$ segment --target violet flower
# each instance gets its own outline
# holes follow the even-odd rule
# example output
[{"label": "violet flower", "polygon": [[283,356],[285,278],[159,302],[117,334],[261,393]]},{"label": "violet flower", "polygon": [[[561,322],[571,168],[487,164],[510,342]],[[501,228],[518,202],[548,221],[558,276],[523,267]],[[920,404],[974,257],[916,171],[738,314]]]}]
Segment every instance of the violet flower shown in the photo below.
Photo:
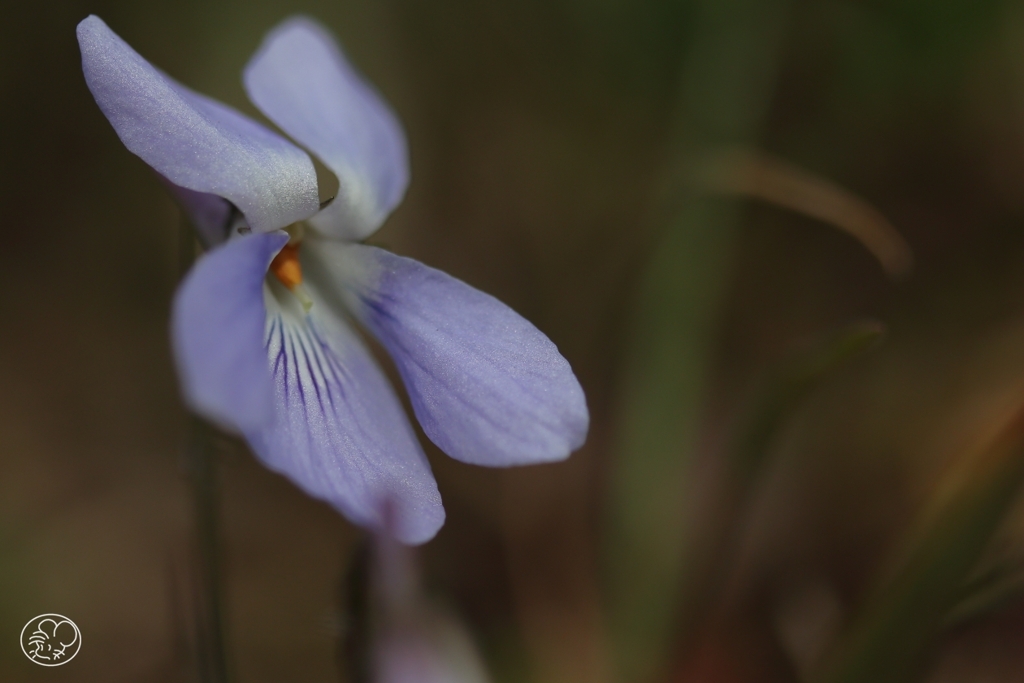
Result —
[{"label": "violet flower", "polygon": [[372,637],[370,652],[370,680],[374,683],[491,683],[491,678],[468,630],[459,618],[442,604],[428,598],[422,588],[414,550],[400,545],[382,535],[374,539],[371,569],[370,616],[368,620]]},{"label": "violet flower", "polygon": [[430,467],[396,395],[348,321],[355,318],[381,342],[395,362],[425,434],[451,457],[474,465],[505,466],[562,460],[584,442],[589,419],[583,393],[569,366],[548,338],[503,303],[437,270],[357,241],[376,231],[404,194],[408,179],[407,148],[399,122],[374,89],[354,71],[326,30],[310,20],[296,17],[273,29],[244,71],[244,84],[251,99],[264,114],[338,176],[339,196],[321,208],[313,162],[304,150],[231,108],[185,88],[148,63],[94,15],[77,26],[86,81],[97,102],[127,148],[160,173],[189,213],[209,250],[186,277],[174,300],[171,338],[184,398],[191,409],[245,438],[261,461],[361,526],[382,530],[385,506],[391,506],[389,531],[406,544],[428,541],[443,523],[444,512]]}]

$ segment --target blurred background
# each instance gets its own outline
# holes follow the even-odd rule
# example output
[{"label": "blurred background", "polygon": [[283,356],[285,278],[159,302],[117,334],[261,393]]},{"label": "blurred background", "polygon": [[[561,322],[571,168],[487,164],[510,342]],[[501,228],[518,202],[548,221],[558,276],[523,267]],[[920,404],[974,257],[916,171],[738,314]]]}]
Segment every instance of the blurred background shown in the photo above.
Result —
[{"label": "blurred background", "polygon": [[[464,466],[427,447],[449,518],[436,539],[417,551],[426,593],[463,621],[497,683],[860,681],[1019,681],[1024,677],[1024,509],[1015,501],[1024,461],[1016,418],[1024,401],[1024,8],[1012,0],[300,0],[78,1],[9,4],[0,32],[0,202],[3,212],[0,286],[0,681],[197,681],[194,589],[195,521],[184,453],[189,432],[168,349],[168,311],[178,277],[180,212],[144,164],[124,149],[84,86],[74,28],[95,12],[145,57],[183,83],[258,117],[242,91],[239,72],[268,29],[292,13],[309,13],[335,32],[352,60],[384,94],[407,128],[413,178],[405,201],[371,242],[444,270],[512,305],[555,341],[584,385],[593,421],[587,444],[563,464],[502,471]],[[339,516],[256,463],[241,442],[225,441],[218,454],[225,631],[232,681],[348,681],[346,580],[360,534]],[[81,628],[83,647],[74,661],[53,670],[34,665],[18,650],[18,636],[27,619],[47,611],[65,614]]]}]

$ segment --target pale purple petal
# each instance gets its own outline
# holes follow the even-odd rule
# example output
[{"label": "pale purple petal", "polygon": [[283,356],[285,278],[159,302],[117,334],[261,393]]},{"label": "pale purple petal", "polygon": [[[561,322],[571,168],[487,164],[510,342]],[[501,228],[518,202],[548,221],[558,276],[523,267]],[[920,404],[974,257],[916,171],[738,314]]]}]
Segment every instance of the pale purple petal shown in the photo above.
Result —
[{"label": "pale purple petal", "polygon": [[439,605],[425,598],[413,549],[399,545],[383,534],[374,537],[374,551],[371,564],[370,585],[375,622],[372,656],[372,683],[488,683],[490,678],[474,642],[462,621]]},{"label": "pale purple petal", "polygon": [[311,221],[324,234],[348,240],[360,240],[376,230],[401,199],[408,183],[407,143],[398,120],[377,92],[351,66],[330,34],[318,24],[306,18],[298,17],[287,21],[273,30],[244,70],[244,83],[252,101],[283,130],[321,159],[338,177],[340,188],[336,200]]},{"label": "pale purple petal", "polygon": [[152,66],[94,15],[77,25],[86,82],[97,102],[127,148],[177,186],[226,198],[241,210],[254,232],[268,232],[313,215],[320,208],[315,172],[309,156],[293,144],[227,106],[185,88]]},{"label": "pale purple petal", "polygon": [[200,237],[202,244],[208,248],[217,246],[224,242],[228,236],[229,223],[232,213],[232,206],[228,201],[216,195],[191,190],[178,186],[158,174],[160,179],[175,198],[190,220]]},{"label": "pale purple petal", "polygon": [[570,367],[552,342],[537,328],[496,299],[452,277],[417,262],[371,247],[318,241],[308,244],[310,277],[328,278],[335,286],[345,288],[347,304],[390,352],[403,378],[418,419],[431,440],[452,457],[475,465],[504,466],[562,460],[585,441],[589,420],[584,394]]},{"label": "pale purple petal", "polygon": [[387,627],[379,635],[373,649],[374,683],[488,683],[490,679],[482,660],[469,634],[461,623],[446,614],[427,612],[413,622]]},{"label": "pale purple petal", "polygon": [[283,232],[237,238],[201,257],[186,277],[176,295],[172,311],[172,344],[184,398],[191,409],[229,431],[245,433],[274,420],[274,393],[263,344],[266,313],[264,298],[264,280],[270,262],[289,238]]},{"label": "pale purple petal", "polygon": [[305,317],[292,295],[274,283],[265,333],[266,351],[272,372],[278,411],[277,423],[245,432],[253,451],[270,468],[285,475],[312,496],[327,501],[357,525],[391,533],[404,543],[422,543],[432,538],[443,523],[444,511],[429,464],[393,390],[358,338],[343,321],[332,316],[314,288],[309,288],[315,304]]}]

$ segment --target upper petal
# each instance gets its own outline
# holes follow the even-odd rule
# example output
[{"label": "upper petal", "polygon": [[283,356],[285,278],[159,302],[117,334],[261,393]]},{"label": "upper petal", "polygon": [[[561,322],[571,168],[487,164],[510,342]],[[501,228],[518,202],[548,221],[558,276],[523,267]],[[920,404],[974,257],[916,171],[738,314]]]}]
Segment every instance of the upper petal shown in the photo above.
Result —
[{"label": "upper petal", "polygon": [[238,238],[202,256],[186,277],[175,297],[172,312],[172,344],[185,401],[191,409],[230,431],[244,433],[260,427],[274,419],[274,394],[263,343],[266,314],[263,283],[270,262],[288,238],[283,232]]},{"label": "upper petal", "polygon": [[311,222],[325,234],[349,240],[360,240],[376,230],[401,199],[409,182],[406,141],[398,120],[376,91],[355,70],[327,31],[309,19],[299,17],[288,20],[271,32],[245,69],[244,82],[250,98],[278,126],[320,158],[339,177],[339,196]]},{"label": "upper petal", "polygon": [[315,304],[306,316],[277,283],[281,298],[268,297],[265,361],[269,357],[278,416],[276,421],[245,432],[254,451],[267,466],[286,475],[310,495],[328,501],[355,524],[391,534],[404,543],[422,543],[433,537],[444,521],[444,511],[431,469],[394,391],[357,337],[343,321],[332,316],[314,288],[309,288]]},{"label": "upper petal", "polygon": [[348,305],[389,350],[403,378],[418,419],[431,440],[452,457],[473,464],[496,466],[536,463],[563,459],[584,442],[589,422],[584,394],[567,361],[543,333],[500,301],[452,277],[417,262],[373,247],[320,242],[310,252],[310,277],[325,277],[346,288]]},{"label": "upper petal", "polygon": [[313,215],[320,208],[315,173],[310,157],[293,144],[227,106],[185,88],[149,64],[97,17],[91,15],[77,26],[86,82],[97,102],[127,148],[177,186],[221,196],[238,206],[255,232],[268,232]]}]

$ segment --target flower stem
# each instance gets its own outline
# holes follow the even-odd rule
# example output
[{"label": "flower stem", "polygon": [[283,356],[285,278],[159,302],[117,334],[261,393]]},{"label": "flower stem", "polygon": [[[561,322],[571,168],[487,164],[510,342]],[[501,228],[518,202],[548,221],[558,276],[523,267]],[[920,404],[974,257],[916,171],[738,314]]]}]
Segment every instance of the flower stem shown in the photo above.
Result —
[{"label": "flower stem", "polygon": [[[219,491],[216,464],[217,449],[215,429],[198,416],[190,415],[186,464],[190,478],[194,509],[196,550],[198,555],[195,570],[194,612],[195,616],[196,653],[199,680],[203,683],[225,683],[229,680],[224,629],[221,582],[219,507]],[[179,266],[182,278],[195,260],[196,250],[195,232],[184,218],[179,233]]]},{"label": "flower stem", "polygon": [[196,542],[198,550],[196,624],[200,680],[204,683],[225,683],[229,680],[227,666],[221,586],[219,517],[215,435],[213,428],[198,417],[192,416],[190,420],[190,432],[189,463],[193,490]]},{"label": "flower stem", "polygon": [[372,679],[371,645],[372,633],[372,612],[370,587],[371,540],[365,536],[357,544],[350,556],[348,566],[341,576],[339,591],[339,613],[341,617],[341,631],[336,652],[336,657],[343,681],[350,683],[369,683]]}]

